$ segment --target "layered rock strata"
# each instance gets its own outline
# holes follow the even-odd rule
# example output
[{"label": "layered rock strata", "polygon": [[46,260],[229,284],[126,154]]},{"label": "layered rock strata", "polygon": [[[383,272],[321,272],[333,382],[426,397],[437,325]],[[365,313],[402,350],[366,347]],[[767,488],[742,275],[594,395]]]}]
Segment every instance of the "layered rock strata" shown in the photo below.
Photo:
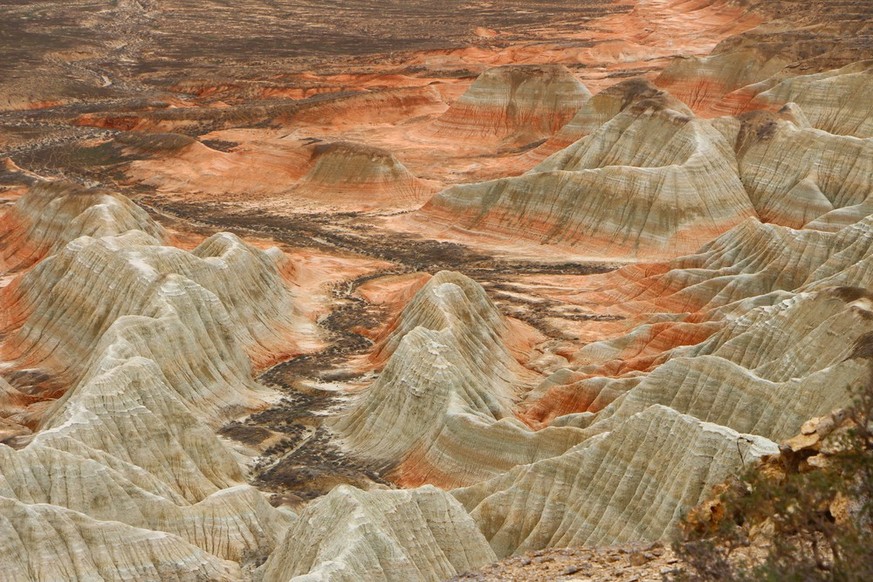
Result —
[{"label": "layered rock strata", "polygon": [[458,273],[439,272],[414,296],[382,344],[382,353],[391,355],[378,379],[359,398],[349,411],[330,423],[348,449],[389,469],[397,481],[406,485],[431,483],[446,487],[472,483],[515,466],[561,453],[578,442],[579,431],[567,427],[533,432],[514,416],[513,407],[517,389],[525,384],[524,372],[505,345],[506,322],[478,284]]},{"label": "layered rock strata", "polygon": [[587,89],[566,67],[559,65],[507,65],[488,69],[482,73],[464,94],[450,105],[449,109],[434,122],[432,130],[436,136],[454,139],[483,139],[510,145],[524,145],[551,136],[569,121],[591,95]]},{"label": "layered rock strata", "polygon": [[264,582],[292,580],[303,582],[321,580],[348,581],[441,581],[494,561],[496,557],[474,522],[459,503],[449,494],[430,486],[410,490],[365,492],[346,486],[341,486],[305,509],[291,528],[282,544],[263,568]]},{"label": "layered rock strata", "polygon": [[4,376],[4,424],[26,426],[33,434],[19,429],[0,448],[0,496],[2,504],[4,574],[44,580],[100,577],[104,579],[240,579],[242,565],[266,557],[280,540],[292,516],[271,507],[262,494],[246,484],[239,457],[212,432],[225,420],[262,405],[266,390],[253,382],[251,359],[268,358],[287,340],[287,329],[293,322],[293,302],[278,273],[276,253],[264,253],[227,234],[213,235],[191,253],[162,245],[152,234],[162,230],[128,201],[116,195],[73,191],[57,185],[40,184],[6,215],[14,218],[43,203],[54,210],[45,220],[15,225],[10,240],[37,240],[49,256],[2,288]]},{"label": "layered rock strata", "polygon": [[453,493],[469,511],[499,557],[541,548],[580,545],[608,545],[626,541],[650,540],[668,538],[681,517],[681,508],[704,498],[711,487],[757,457],[779,452],[775,444],[761,437],[740,434],[718,425],[707,423],[657,404],[630,418],[615,430],[587,440],[561,456],[516,468],[499,477]]},{"label": "layered rock strata", "polygon": [[613,117],[591,134],[554,155],[523,176],[449,188],[436,196],[422,209],[423,217],[454,223],[464,228],[570,247],[599,257],[673,256],[693,250],[756,213],[738,177],[732,144],[709,122],[666,107],[662,100],[642,100]]},{"label": "layered rock strata", "polygon": [[342,208],[351,207],[371,210],[401,206],[413,206],[424,201],[433,191],[431,187],[411,174],[408,169],[389,152],[381,149],[352,143],[339,142],[316,146],[313,152],[311,167],[294,191],[295,195],[300,195]]}]

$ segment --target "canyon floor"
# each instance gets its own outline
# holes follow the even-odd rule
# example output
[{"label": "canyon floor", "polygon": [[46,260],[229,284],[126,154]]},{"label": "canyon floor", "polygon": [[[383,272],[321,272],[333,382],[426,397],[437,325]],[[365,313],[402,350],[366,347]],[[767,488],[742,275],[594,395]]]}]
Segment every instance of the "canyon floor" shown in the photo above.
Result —
[{"label": "canyon floor", "polygon": [[669,549],[685,513],[756,461],[777,458],[809,422],[846,409],[871,376],[869,341],[873,333],[873,57],[873,9],[866,1],[614,0],[510,2],[322,2],[122,0],[0,3],[0,283],[0,544],[1,580],[651,580],[672,576],[682,565]]}]

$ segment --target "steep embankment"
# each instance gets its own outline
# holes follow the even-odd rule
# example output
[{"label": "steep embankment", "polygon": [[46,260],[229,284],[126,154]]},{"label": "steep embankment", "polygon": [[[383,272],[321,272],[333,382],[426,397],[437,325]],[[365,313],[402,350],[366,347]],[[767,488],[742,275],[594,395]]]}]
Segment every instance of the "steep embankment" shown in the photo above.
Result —
[{"label": "steep embankment", "polygon": [[600,118],[616,113],[585,137],[557,153],[521,177],[453,187],[438,194],[421,210],[422,220],[437,221],[487,233],[499,233],[508,239],[521,239],[573,248],[580,253],[603,258],[673,256],[690,251],[756,213],[738,177],[732,144],[708,121],[696,118],[684,107],[662,94],[638,100],[623,110],[615,107]]},{"label": "steep embankment", "polygon": [[239,579],[242,567],[271,553],[292,517],[271,507],[261,493],[246,484],[239,457],[212,432],[222,421],[263,405],[267,391],[252,380],[252,361],[262,366],[284,350],[293,352],[294,302],[276,268],[282,254],[257,250],[229,234],[214,235],[190,253],[162,244],[163,231],[140,210],[118,194],[84,191],[70,185],[39,183],[5,214],[7,253],[19,267],[46,256],[1,290],[4,386],[3,417],[7,444],[0,445],[0,490],[4,539],[2,560],[9,579],[168,579]]}]

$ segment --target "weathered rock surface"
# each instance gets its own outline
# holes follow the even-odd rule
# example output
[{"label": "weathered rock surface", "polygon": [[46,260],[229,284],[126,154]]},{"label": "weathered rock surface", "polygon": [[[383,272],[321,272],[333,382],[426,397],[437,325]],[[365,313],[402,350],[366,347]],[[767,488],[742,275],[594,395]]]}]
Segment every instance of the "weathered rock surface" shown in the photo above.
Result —
[{"label": "weathered rock surface", "polygon": [[422,202],[433,192],[433,188],[411,174],[408,169],[389,152],[381,149],[358,144],[341,142],[315,146],[312,165],[294,191],[295,195],[300,195],[342,208],[377,209],[391,207],[412,207]]},{"label": "weathered rock surface", "polygon": [[[156,233],[162,232],[144,213],[120,196],[61,190],[55,199],[41,183],[12,210],[17,213],[47,199],[58,217],[73,216],[74,228],[60,220],[35,222],[40,228],[16,225],[17,230],[30,228],[52,254],[2,288],[4,372],[14,385],[4,383],[3,415],[7,424],[29,427],[33,435],[19,429],[6,440],[16,448],[0,445],[0,495],[3,505],[3,563],[10,565],[13,579],[103,578],[108,579],[238,579],[241,565],[269,555],[289,524],[289,515],[272,508],[261,493],[245,484],[240,460],[212,431],[225,420],[262,405],[266,390],[253,382],[251,360],[276,351],[293,319],[293,304],[272,255],[248,246],[232,235],[220,234],[207,239],[191,253],[165,246],[137,226]],[[74,223],[80,217],[98,217],[89,224],[84,234]],[[30,240],[13,229],[14,240]]]},{"label": "weathered rock surface", "polygon": [[591,97],[563,127],[543,144],[525,155],[525,159],[540,162],[549,155],[568,146],[594,132],[607,122],[623,111],[641,102],[672,110],[685,115],[693,116],[692,111],[683,103],[668,93],[658,88],[644,78],[632,78],[609,86]]},{"label": "weathered rock surface", "polygon": [[[445,580],[503,556],[561,547],[670,540],[687,508],[707,498],[715,485],[801,431],[785,446],[804,449],[834,423],[854,388],[869,380],[873,337],[873,170],[869,6],[853,1],[808,3],[804,11],[783,0],[599,1],[571,11],[566,3],[510,3],[474,9],[488,16],[469,30],[454,23],[470,6],[381,5],[377,22],[416,22],[373,35],[372,14],[360,6],[318,7],[329,19],[298,27],[318,3],[302,2],[279,17],[274,6],[124,2],[104,11],[10,8],[0,38],[20,40],[0,82],[0,101],[22,111],[0,111],[0,580]],[[289,462],[274,473],[289,482],[313,472],[325,486],[299,498],[282,488],[269,501],[294,506],[300,517],[272,505],[248,484],[245,463],[255,453]],[[117,193],[44,180],[35,171],[116,186],[147,205],[167,229]],[[312,327],[297,311],[303,306],[333,344],[312,357],[299,355]],[[287,400],[253,380],[254,373],[282,360],[264,377],[283,386]],[[219,16],[235,10],[233,25],[215,32]],[[458,183],[405,217],[438,188]],[[253,235],[252,245],[217,228]],[[639,262],[606,274],[613,262]]]},{"label": "weathered rock surface", "polygon": [[[150,325],[164,317],[180,319],[188,329],[198,329],[196,336],[206,333],[244,347],[256,363],[263,364],[276,357],[275,348],[289,342],[285,334],[293,323],[294,309],[272,256],[245,244],[232,234],[215,234],[190,253],[163,245],[138,229],[117,237],[80,237],[0,291],[4,304],[10,307],[0,322],[6,334],[2,346],[3,357],[21,369],[39,367],[47,374],[64,379],[80,378],[88,368],[88,359],[108,331],[122,335],[143,325],[136,316],[152,317]],[[174,354],[154,347],[158,357],[173,358]],[[238,357],[234,366],[245,374],[248,367]],[[195,342],[192,347],[208,350],[208,344]],[[114,296],[116,300],[107,306],[105,296]],[[217,361],[229,361],[218,352]],[[144,340],[154,339],[155,334],[146,334]],[[194,374],[191,381],[201,381]]]},{"label": "weathered rock surface", "polygon": [[870,212],[872,204],[868,200],[873,189],[873,182],[869,177],[873,171],[873,140],[839,136],[808,127],[799,127],[793,122],[765,112],[754,112],[741,116],[739,122],[723,128],[729,138],[735,137],[740,177],[761,220],[797,229],[806,228],[834,231],[865,218]]},{"label": "weathered rock surface", "polygon": [[497,474],[516,465],[556,455],[579,442],[580,432],[570,428],[556,428],[533,432],[513,415],[515,392],[524,382],[522,370],[502,341],[507,330],[505,321],[477,283],[458,273],[439,272],[413,297],[382,345],[382,353],[391,355],[380,376],[349,411],[331,423],[351,451],[391,469],[397,481],[407,485],[430,483],[446,487],[469,484]]},{"label": "weathered rock surface", "polygon": [[813,127],[833,134],[863,138],[873,138],[873,106],[867,96],[873,86],[873,70],[870,63],[865,61],[847,66],[843,68],[810,75],[791,77],[758,94],[749,107],[777,108],[787,103],[796,103]]},{"label": "weathered rock surface", "polygon": [[777,446],[763,437],[740,434],[725,427],[704,422],[656,404],[630,418],[614,431],[589,439],[561,456],[516,468],[497,478],[452,492],[470,512],[499,557],[542,548],[581,545],[606,545],[629,541],[656,540],[671,536],[680,517],[680,507],[702,500],[710,488],[756,457],[777,452]]},{"label": "weathered rock surface", "polygon": [[655,80],[656,85],[668,91],[699,114],[708,117],[726,113],[734,113],[737,106],[750,98],[743,99],[743,88],[767,80],[781,72],[791,61],[788,57],[751,47],[736,50],[727,51],[704,57],[676,58]]},{"label": "weathered rock surface", "polygon": [[471,518],[451,495],[430,486],[404,491],[364,491],[341,485],[307,508],[289,530],[285,540],[262,569],[264,582],[293,580],[301,582],[326,580],[337,581],[440,581],[494,561],[495,555]]},{"label": "weathered rock surface", "polygon": [[737,174],[735,158],[730,143],[708,122],[665,107],[664,100],[642,100],[620,113],[582,140],[550,157],[532,171],[520,177],[450,188],[437,195],[422,209],[423,219],[455,223],[462,228],[501,233],[506,236],[571,247],[596,257],[673,256],[693,250],[751,216],[757,216]]},{"label": "weathered rock surface", "polygon": [[509,144],[524,145],[550,136],[559,130],[592,95],[587,89],[566,67],[558,65],[507,65],[489,69],[480,75],[463,96],[453,102],[447,111],[435,121],[432,131],[438,136],[456,139],[486,139]]},{"label": "weathered rock surface", "polygon": [[15,205],[0,217],[0,270],[11,271],[30,266],[80,236],[100,237],[118,235],[131,230],[141,231],[159,240],[164,239],[163,229],[148,217],[144,211],[126,198],[108,191],[88,190],[69,182],[59,181],[39,181],[30,188],[27,195],[20,198]]},{"label": "weathered rock surface", "polygon": [[238,564],[220,560],[172,535],[131,527],[115,521],[97,521],[77,512],[49,505],[21,503],[7,498],[0,498],[0,530],[3,542],[0,546],[4,567],[1,575],[4,580],[80,580],[95,579],[123,581],[131,579],[192,581],[207,579],[221,581],[238,580],[241,574]]}]

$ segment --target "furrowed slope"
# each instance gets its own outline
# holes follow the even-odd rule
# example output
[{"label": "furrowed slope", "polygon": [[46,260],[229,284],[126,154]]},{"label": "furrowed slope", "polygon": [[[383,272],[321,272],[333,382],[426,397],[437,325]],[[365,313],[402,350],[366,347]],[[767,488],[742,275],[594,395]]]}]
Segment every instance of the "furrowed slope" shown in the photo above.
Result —
[{"label": "furrowed slope", "polygon": [[550,136],[559,130],[591,96],[590,92],[566,67],[559,65],[507,65],[489,69],[482,73],[464,94],[450,105],[449,109],[437,119],[429,130],[435,137],[447,139],[475,139],[492,141],[506,145],[524,145]]},{"label": "furrowed slope", "polygon": [[[259,251],[226,234],[214,235],[190,253],[166,246],[143,230],[124,230],[128,223],[113,224],[102,209],[133,206],[120,196],[69,194],[54,199],[57,216],[99,216],[105,228],[100,238],[78,235],[77,227],[30,229],[43,235],[43,247],[57,250],[2,288],[4,306],[4,374],[9,380],[3,412],[6,423],[26,426],[33,434],[19,431],[0,446],[0,491],[5,529],[17,543],[3,546],[3,562],[34,579],[85,578],[125,579],[134,573],[139,579],[239,579],[240,565],[267,556],[283,536],[291,516],[272,508],[261,493],[246,484],[239,458],[212,431],[237,414],[263,406],[267,391],[252,380],[252,362],[288,345],[294,323],[293,302],[279,275],[276,254]],[[39,204],[46,190],[38,185],[32,201],[27,193],[11,213]],[[121,216],[136,215],[149,233],[161,230],[137,209]],[[13,240],[27,241],[27,234],[15,233]]]},{"label": "furrowed slope", "polygon": [[439,272],[416,294],[382,343],[382,354],[391,354],[382,373],[347,412],[330,423],[348,449],[385,466],[399,483],[407,485],[430,483],[446,487],[471,483],[507,470],[513,466],[560,453],[578,442],[575,429],[555,429],[533,432],[514,416],[513,407],[517,389],[525,385],[525,373],[504,344],[505,321],[477,283],[457,273]]},{"label": "furrowed slope", "polygon": [[665,107],[664,100],[641,100],[612,118],[591,134],[554,155],[524,176],[450,188],[437,195],[421,210],[422,220],[436,220],[464,228],[566,247],[598,257],[651,257],[674,256],[691,251],[756,213],[737,175],[736,163],[731,144],[708,122]]},{"label": "furrowed slope", "polygon": [[346,486],[340,486],[302,512],[299,520],[290,528],[282,545],[264,566],[262,579],[266,582],[291,580],[304,581],[330,580],[337,581],[441,581],[494,561],[494,554],[475,524],[456,500],[447,493],[430,486],[405,491],[362,491]]}]

